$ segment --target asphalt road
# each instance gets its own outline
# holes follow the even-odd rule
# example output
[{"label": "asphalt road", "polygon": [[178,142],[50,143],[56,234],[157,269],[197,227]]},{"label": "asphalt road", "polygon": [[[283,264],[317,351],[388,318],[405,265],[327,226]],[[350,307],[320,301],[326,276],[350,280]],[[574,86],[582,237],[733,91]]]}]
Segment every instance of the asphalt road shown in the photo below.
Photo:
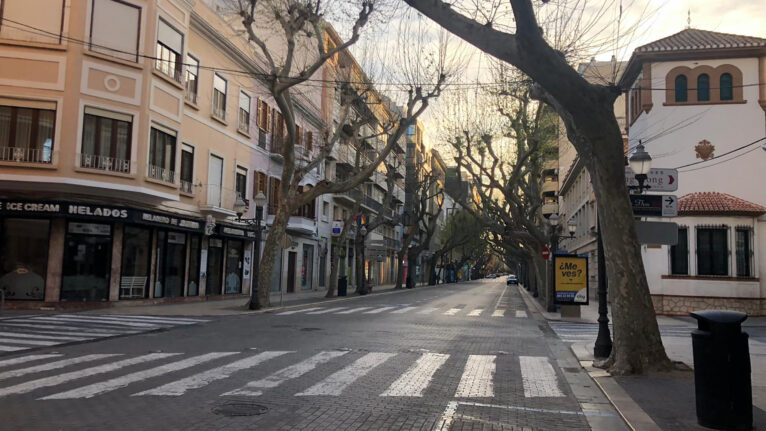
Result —
[{"label": "asphalt road", "polygon": [[[81,339],[58,345],[22,345],[26,350],[4,351],[0,357],[0,412],[3,430],[339,430],[343,429],[396,430],[468,429],[551,430],[619,429],[622,424],[567,349],[550,328],[528,310],[515,286],[506,287],[500,279],[416,289],[265,313],[185,319],[139,316],[93,316],[59,315],[0,322],[0,329],[10,340],[44,340],[57,334]],[[22,339],[15,331],[25,331]]]}]

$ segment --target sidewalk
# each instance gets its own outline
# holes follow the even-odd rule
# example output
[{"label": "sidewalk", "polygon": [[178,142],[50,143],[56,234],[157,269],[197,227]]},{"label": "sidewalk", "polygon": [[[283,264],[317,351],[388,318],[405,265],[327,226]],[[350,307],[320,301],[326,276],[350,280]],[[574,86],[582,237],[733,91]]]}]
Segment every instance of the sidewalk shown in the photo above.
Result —
[{"label": "sidewalk", "polygon": [[[662,336],[663,343],[670,359],[677,364],[677,370],[663,373],[654,373],[644,376],[612,376],[606,371],[592,367],[594,343],[575,343],[570,347],[573,353],[630,426],[636,430],[709,430],[697,425],[691,337]],[[753,425],[755,429],[766,429],[766,342],[751,338],[749,343],[751,363],[751,375],[753,402]],[[596,323],[598,316],[598,301],[591,300],[589,306],[581,306],[581,318],[562,318],[560,313],[548,313],[542,304],[521,286],[518,286],[526,302],[533,307],[547,320],[575,323]],[[659,327],[667,326],[697,328],[696,321],[689,317],[657,316]],[[743,330],[747,332],[766,325],[766,317],[750,317],[743,325]],[[611,323],[611,309],[609,316]]]},{"label": "sidewalk", "polygon": [[[178,303],[174,304],[157,304],[132,306],[123,304],[115,307],[93,309],[82,311],[77,311],[78,314],[91,314],[102,315],[111,314],[136,315],[187,316],[218,316],[268,312],[309,304],[346,301],[364,297],[349,289],[346,297],[325,298],[326,289],[281,294],[273,291],[270,295],[271,308],[255,311],[251,311],[246,308],[249,301],[249,295],[239,295],[234,298],[228,299]],[[406,291],[407,289],[395,290],[393,284],[374,286],[370,295],[383,295]],[[417,288],[431,287],[426,285],[418,285]]]}]

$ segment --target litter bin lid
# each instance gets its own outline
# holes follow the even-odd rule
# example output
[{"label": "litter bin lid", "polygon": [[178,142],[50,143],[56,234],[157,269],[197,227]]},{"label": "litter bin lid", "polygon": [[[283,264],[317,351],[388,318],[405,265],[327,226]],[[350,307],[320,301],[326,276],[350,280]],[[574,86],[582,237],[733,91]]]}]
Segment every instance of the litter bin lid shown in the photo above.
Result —
[{"label": "litter bin lid", "polygon": [[748,315],[742,312],[727,310],[704,310],[690,313],[691,317],[695,318],[701,323],[713,324],[736,325],[740,324],[747,319]]}]

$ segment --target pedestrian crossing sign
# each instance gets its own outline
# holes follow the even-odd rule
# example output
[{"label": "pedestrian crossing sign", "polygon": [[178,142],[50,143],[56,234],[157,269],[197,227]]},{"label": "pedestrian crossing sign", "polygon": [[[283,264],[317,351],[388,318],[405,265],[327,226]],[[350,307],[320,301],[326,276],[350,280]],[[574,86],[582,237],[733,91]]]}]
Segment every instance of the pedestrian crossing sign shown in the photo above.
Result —
[{"label": "pedestrian crossing sign", "polygon": [[555,303],[567,305],[587,305],[589,297],[588,292],[588,260],[587,256],[575,255],[565,255],[555,254],[553,262],[554,272],[554,277]]}]

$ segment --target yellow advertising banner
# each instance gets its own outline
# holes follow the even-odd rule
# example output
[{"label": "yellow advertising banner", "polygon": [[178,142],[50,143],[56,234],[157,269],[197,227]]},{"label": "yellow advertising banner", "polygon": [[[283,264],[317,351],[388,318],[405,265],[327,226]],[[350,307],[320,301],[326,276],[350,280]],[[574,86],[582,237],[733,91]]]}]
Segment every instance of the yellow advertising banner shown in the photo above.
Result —
[{"label": "yellow advertising banner", "polygon": [[555,302],[559,304],[564,304],[587,305],[589,296],[588,293],[588,260],[586,256],[570,255],[554,255],[554,264]]}]

